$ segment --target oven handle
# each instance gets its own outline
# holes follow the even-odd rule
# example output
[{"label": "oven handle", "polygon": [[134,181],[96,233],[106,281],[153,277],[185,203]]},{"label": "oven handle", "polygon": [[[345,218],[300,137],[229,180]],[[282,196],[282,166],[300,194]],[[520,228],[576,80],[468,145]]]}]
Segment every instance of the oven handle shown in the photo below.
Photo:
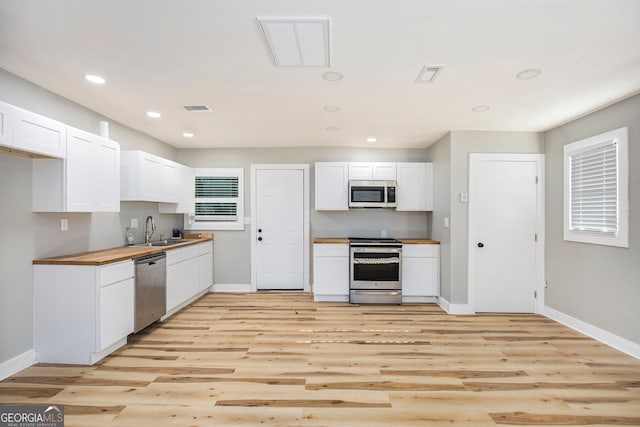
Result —
[{"label": "oven handle", "polygon": [[401,294],[401,291],[379,290],[369,290],[357,289],[353,289],[352,288],[351,293],[357,294],[376,295],[396,296]]},{"label": "oven handle", "polygon": [[354,264],[375,265],[390,264],[400,264],[400,258],[355,258],[352,260]]},{"label": "oven handle", "polygon": [[386,247],[374,247],[370,246],[366,247],[353,247],[352,245],[351,250],[352,252],[356,252],[360,253],[364,252],[375,253],[400,253],[402,252],[402,248],[390,247],[384,248]]}]

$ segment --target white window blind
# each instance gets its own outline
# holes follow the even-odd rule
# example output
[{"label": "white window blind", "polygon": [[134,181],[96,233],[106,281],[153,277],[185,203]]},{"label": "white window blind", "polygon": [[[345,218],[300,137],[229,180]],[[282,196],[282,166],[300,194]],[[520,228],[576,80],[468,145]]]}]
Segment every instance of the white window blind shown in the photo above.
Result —
[{"label": "white window blind", "polygon": [[606,141],[604,145],[575,154],[570,157],[571,176],[570,195],[571,210],[570,215],[570,230],[597,232],[613,234],[618,233],[618,184],[617,179],[618,173],[617,169],[618,145],[616,141]]},{"label": "white window blind", "polygon": [[628,203],[628,130],[625,126],[605,133],[564,145],[564,240],[569,241],[623,247],[628,247],[629,214]]},{"label": "white window blind", "polygon": [[203,176],[195,176],[195,222],[208,221],[237,221],[237,210],[239,191],[239,181],[238,177]]}]

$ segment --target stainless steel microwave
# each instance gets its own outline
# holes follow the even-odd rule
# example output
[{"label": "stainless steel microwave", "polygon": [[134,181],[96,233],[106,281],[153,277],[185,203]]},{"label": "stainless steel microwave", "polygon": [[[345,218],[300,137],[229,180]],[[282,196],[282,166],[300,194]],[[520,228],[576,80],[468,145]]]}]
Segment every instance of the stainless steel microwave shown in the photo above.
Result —
[{"label": "stainless steel microwave", "polygon": [[389,208],[396,207],[396,181],[376,180],[360,181],[362,180],[353,180],[349,182],[349,207],[354,208]]}]

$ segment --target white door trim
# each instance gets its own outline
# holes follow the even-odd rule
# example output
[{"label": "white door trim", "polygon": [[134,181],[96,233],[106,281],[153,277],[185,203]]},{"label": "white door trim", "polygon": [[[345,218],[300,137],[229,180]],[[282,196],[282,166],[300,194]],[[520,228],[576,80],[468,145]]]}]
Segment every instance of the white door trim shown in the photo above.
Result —
[{"label": "white door trim", "polygon": [[474,178],[477,173],[478,162],[487,161],[535,161],[537,165],[538,184],[537,189],[537,221],[536,228],[538,238],[535,248],[536,257],[534,277],[534,288],[537,293],[534,312],[542,315],[544,308],[544,267],[545,227],[545,211],[544,198],[545,194],[544,167],[544,154],[520,154],[498,153],[469,153],[469,191],[468,214],[468,306],[475,314],[476,308],[475,258],[476,228],[473,215],[474,205],[474,195],[476,191],[476,182]]},{"label": "white door trim", "polygon": [[309,278],[310,238],[309,208],[310,192],[310,185],[309,164],[250,164],[250,199],[251,221],[250,227],[251,233],[251,292],[257,292],[257,259],[256,254],[257,249],[256,210],[257,202],[256,179],[258,170],[303,170],[303,205],[303,224],[304,228],[303,233],[303,289],[306,293],[310,291]]}]

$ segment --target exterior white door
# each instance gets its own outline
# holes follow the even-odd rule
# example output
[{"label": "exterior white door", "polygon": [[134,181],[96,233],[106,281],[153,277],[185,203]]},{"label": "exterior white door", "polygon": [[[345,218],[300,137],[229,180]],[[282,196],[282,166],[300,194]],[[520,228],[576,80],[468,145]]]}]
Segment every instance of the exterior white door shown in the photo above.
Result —
[{"label": "exterior white door", "polygon": [[259,169],[256,173],[256,221],[253,225],[256,229],[256,286],[257,290],[294,289],[303,290],[304,284],[304,171],[298,170]]},{"label": "exterior white door", "polygon": [[490,155],[484,156],[471,154],[470,161],[469,229],[469,264],[470,302],[472,302],[472,288],[475,284],[475,312],[514,312],[533,313],[536,308],[536,268],[538,237],[538,183],[539,165],[535,155]]}]

